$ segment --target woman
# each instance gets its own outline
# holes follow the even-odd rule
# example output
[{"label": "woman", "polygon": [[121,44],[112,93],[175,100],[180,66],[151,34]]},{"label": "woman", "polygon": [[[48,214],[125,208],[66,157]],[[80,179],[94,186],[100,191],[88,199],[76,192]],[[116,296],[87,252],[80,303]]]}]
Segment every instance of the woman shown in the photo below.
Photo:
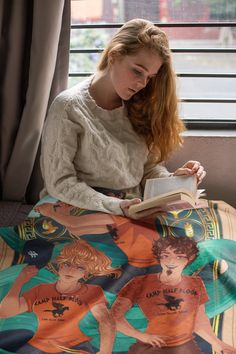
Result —
[{"label": "woman", "polygon": [[[168,40],[165,33],[148,21],[140,19],[135,19],[126,23],[113,37],[103,53],[97,70],[94,75],[75,87],[64,92],[57,97],[50,108],[43,136],[42,147],[41,165],[45,186],[42,196],[47,193],[62,201],[81,208],[101,211],[112,214],[129,216],[129,205],[140,202],[143,187],[147,178],[172,176],[162,164],[173,150],[181,144],[180,133],[184,130],[184,125],[178,115],[175,80]],[[206,174],[200,163],[196,161],[189,161],[174,172],[174,175],[187,175],[196,174],[199,184]],[[106,188],[125,192],[124,200],[99,192],[100,188]],[[144,216],[143,212],[139,212],[138,218]],[[127,195],[132,195],[131,199],[127,199]]]}]

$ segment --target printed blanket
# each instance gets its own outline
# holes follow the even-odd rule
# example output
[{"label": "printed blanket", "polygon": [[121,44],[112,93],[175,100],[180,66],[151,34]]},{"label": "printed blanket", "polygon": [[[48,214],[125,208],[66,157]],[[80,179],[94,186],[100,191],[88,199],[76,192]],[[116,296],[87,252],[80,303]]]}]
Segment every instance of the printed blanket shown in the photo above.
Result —
[{"label": "printed blanket", "polygon": [[197,353],[236,353],[236,268],[236,210],[222,201],[209,201],[204,208],[175,211],[157,214],[156,218],[139,221],[120,216],[80,209],[46,196],[39,202],[22,223],[13,227],[0,227],[0,353],[20,353],[27,354],[58,353],[141,354],[168,353],[172,354]]}]

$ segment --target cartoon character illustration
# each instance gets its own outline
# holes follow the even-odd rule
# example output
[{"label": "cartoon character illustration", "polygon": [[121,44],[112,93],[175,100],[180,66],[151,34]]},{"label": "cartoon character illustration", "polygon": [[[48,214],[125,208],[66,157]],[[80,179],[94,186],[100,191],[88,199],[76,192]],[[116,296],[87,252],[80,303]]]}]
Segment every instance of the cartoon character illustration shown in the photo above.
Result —
[{"label": "cartoon character illustration", "polygon": [[[154,241],[153,252],[160,262],[162,269],[161,273],[150,274],[143,276],[137,276],[121,289],[112,308],[112,313],[117,325],[117,330],[128,336],[135,338],[138,341],[132,345],[127,352],[130,354],[143,354],[144,352],[148,354],[165,353],[183,353],[200,354],[202,352],[194,340],[193,333],[197,334],[212,345],[212,349],[219,353],[236,354],[236,349],[226,344],[216,337],[211,327],[210,322],[205,312],[205,304],[208,298],[204,285],[200,277],[194,276],[186,276],[182,274],[185,267],[189,264],[194,261],[198,254],[198,250],[196,242],[192,239],[185,237],[176,238],[169,236],[159,240]],[[137,304],[146,317],[148,322],[147,327],[144,333],[132,326],[125,318],[125,313],[135,304]]]},{"label": "cartoon character illustration", "polygon": [[59,201],[56,203],[45,203],[37,206],[36,209],[40,214],[51,218],[65,226],[72,235],[80,236],[89,235],[97,235],[106,233],[110,233],[111,236],[116,245],[127,255],[129,264],[139,268],[152,266],[157,264],[158,262],[152,251],[152,246],[153,240],[157,240],[159,236],[156,230],[154,219],[147,220],[144,222],[135,222],[135,221],[122,216],[112,215],[100,212],[91,214],[82,214],[78,215],[80,209]]},{"label": "cartoon character illustration", "polygon": [[66,351],[70,352],[80,350],[86,353],[94,353],[92,347],[89,343],[91,339],[80,330],[79,324],[86,314],[90,311],[98,323],[100,336],[100,347],[99,354],[107,354],[112,352],[112,348],[115,332],[114,322],[107,307],[107,301],[101,287],[96,285],[87,284],[82,279],[87,279],[92,276],[107,275],[120,276],[120,270],[116,268],[112,268],[110,259],[100,251],[95,249],[84,240],[78,240],[65,246],[56,259],[58,270],[58,279],[55,283],[37,285],[22,293],[22,287],[33,277],[37,275],[38,270],[34,265],[26,266],[17,278],[15,282],[10,290],[3,299],[0,305],[0,318],[7,318],[25,312],[32,312],[37,316],[38,322],[38,328],[35,334],[27,343],[17,350],[18,353],[29,353],[33,352],[42,353],[58,353]]}]

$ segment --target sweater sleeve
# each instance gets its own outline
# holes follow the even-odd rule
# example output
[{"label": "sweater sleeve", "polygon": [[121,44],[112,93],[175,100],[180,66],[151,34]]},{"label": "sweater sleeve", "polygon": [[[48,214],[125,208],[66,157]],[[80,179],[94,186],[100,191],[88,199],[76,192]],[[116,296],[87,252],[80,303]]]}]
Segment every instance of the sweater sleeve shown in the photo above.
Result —
[{"label": "sweater sleeve", "polygon": [[150,152],[144,167],[144,173],[143,178],[141,183],[143,187],[144,187],[146,179],[155,178],[168,177],[172,176],[172,173],[169,172],[165,166],[164,162],[162,162],[158,164],[156,163],[152,154]]},{"label": "sweater sleeve", "polygon": [[80,143],[80,137],[83,133],[83,129],[79,122],[68,118],[67,105],[64,98],[60,95],[54,101],[49,111],[44,129],[42,140],[41,161],[41,168],[46,190],[49,195],[64,202],[81,208],[115,214],[118,215],[123,215],[120,205],[120,200],[116,198],[107,196],[94,190],[83,181],[78,179],[75,167],[73,161]]}]

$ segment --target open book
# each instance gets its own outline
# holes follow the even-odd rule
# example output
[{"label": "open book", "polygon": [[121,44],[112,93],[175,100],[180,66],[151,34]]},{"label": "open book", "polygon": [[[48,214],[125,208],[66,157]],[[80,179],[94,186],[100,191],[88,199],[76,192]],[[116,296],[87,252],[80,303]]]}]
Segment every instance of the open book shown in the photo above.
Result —
[{"label": "open book", "polygon": [[204,190],[197,190],[197,180],[195,175],[191,176],[176,176],[170,177],[149,179],[146,181],[144,193],[144,198],[141,203],[130,206],[129,211],[130,215],[147,209],[156,207],[160,207],[161,210],[166,211],[195,208],[198,200],[200,196]]}]

